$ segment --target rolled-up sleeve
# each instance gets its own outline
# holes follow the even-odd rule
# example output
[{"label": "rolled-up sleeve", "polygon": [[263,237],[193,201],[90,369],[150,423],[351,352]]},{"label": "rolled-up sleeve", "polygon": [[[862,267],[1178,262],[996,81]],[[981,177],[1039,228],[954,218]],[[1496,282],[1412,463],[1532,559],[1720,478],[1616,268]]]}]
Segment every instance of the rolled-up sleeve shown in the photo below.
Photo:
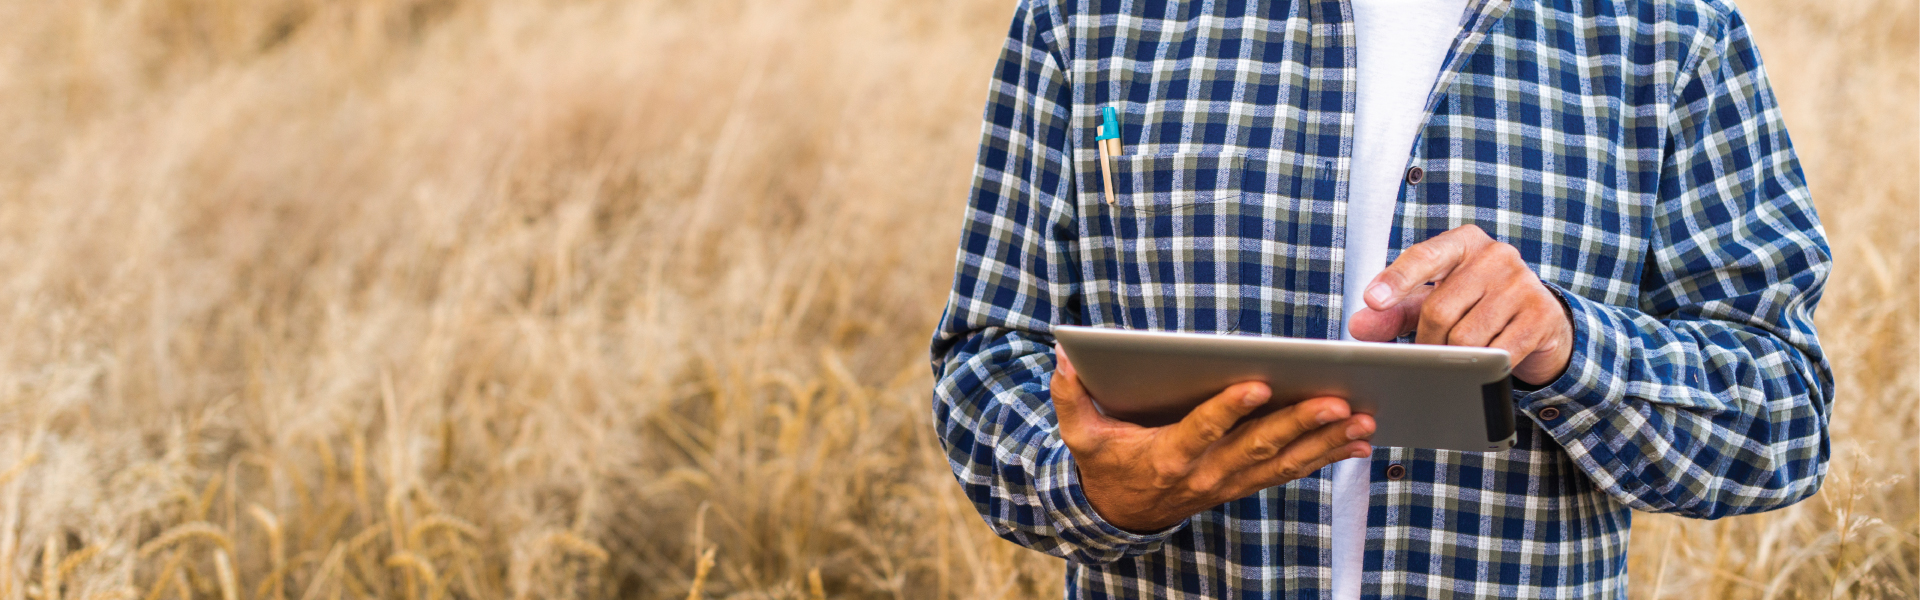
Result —
[{"label": "rolled-up sleeve", "polygon": [[1560,290],[1573,318],[1574,344],[1568,372],[1548,387],[1526,394],[1520,404],[1603,490],[1635,509],[1713,518],[1771,510],[1813,495],[1825,476],[1829,454],[1828,421],[1834,392],[1832,375],[1816,336],[1812,315],[1830,269],[1830,253],[1757,53],[1738,14],[1730,14],[1723,27],[1702,44],[1677,87],[1652,228],[1652,248],[1643,272],[1639,307],[1609,305]]},{"label": "rolled-up sleeve", "polygon": [[1074,308],[1083,304],[1080,282],[1073,268],[1076,244],[1069,139],[1071,113],[1065,59],[1056,51],[1059,34],[1056,17],[1047,7],[1031,2],[1020,5],[992,82],[950,298],[930,348],[935,378],[933,417],[953,472],[979,513],[996,534],[1024,546],[1080,562],[1096,564],[1155,549],[1169,532],[1145,535],[1124,531],[1102,520],[1084,496],[1071,455],[1060,439],[1048,389],[1053,367],[1051,323],[1073,321]]}]

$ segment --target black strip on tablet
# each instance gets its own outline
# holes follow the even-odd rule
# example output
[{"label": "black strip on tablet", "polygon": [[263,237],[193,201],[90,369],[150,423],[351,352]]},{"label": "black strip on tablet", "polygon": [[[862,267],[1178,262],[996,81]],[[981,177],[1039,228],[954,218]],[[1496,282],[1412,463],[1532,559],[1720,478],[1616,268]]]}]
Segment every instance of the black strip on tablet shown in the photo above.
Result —
[{"label": "black strip on tablet", "polygon": [[1512,379],[1508,376],[1482,386],[1483,400],[1489,442],[1501,442],[1514,435],[1516,426],[1512,395]]}]

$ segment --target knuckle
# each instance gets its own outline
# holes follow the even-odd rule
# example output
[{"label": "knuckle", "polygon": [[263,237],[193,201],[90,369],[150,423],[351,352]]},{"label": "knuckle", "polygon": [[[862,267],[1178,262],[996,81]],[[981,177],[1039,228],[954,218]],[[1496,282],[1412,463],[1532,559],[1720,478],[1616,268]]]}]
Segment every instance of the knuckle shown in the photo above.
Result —
[{"label": "knuckle", "polygon": [[1275,473],[1276,477],[1288,481],[1292,481],[1300,479],[1306,476],[1305,466],[1297,463],[1290,462],[1283,464],[1276,468]]},{"label": "knuckle", "polygon": [[1490,242],[1478,248],[1473,252],[1472,261],[1476,266],[1486,270],[1498,273],[1499,269],[1507,264],[1506,256],[1500,249],[1502,244]]},{"label": "knuckle", "polygon": [[1156,473],[1148,483],[1152,489],[1164,491],[1168,490],[1172,490],[1182,485],[1185,480],[1184,478],[1172,476],[1165,473]]},{"label": "knuckle", "polygon": [[1488,239],[1475,250],[1472,256],[1472,262],[1477,266],[1487,270],[1488,272],[1505,274],[1517,261],[1519,250],[1508,244]]},{"label": "knuckle", "polygon": [[1215,423],[1210,423],[1203,428],[1200,439],[1207,445],[1211,445],[1225,438],[1228,432],[1225,426]]},{"label": "knuckle", "polygon": [[1169,489],[1188,476],[1188,468],[1184,462],[1166,458],[1162,458],[1154,461],[1151,466],[1151,484],[1158,489]]},{"label": "knuckle", "polygon": [[[1415,262],[1422,263],[1433,261],[1437,256],[1437,252],[1432,245],[1425,243],[1420,243],[1407,248],[1402,253],[1401,259],[1410,259]],[[1391,268],[1387,272],[1394,272]]]},{"label": "knuckle", "polygon": [[1225,429],[1221,424],[1216,421],[1209,420],[1201,422],[1197,425],[1195,435],[1198,441],[1205,445],[1210,445],[1221,439],[1225,434]]},{"label": "knuckle", "polygon": [[1536,352],[1547,352],[1549,353],[1557,351],[1561,348],[1561,341],[1557,336],[1548,335],[1543,332],[1534,343]]},{"label": "knuckle", "polygon": [[1181,491],[1194,497],[1203,498],[1212,496],[1219,484],[1219,478],[1211,475],[1200,475],[1184,479]]},{"label": "knuckle", "polygon": [[1267,436],[1253,436],[1248,442],[1246,448],[1247,456],[1256,461],[1265,460],[1278,454],[1280,446]]},{"label": "knuckle", "polygon": [[1473,244],[1484,247],[1489,244],[1499,243],[1482,228],[1477,225],[1468,225],[1470,238]]},{"label": "knuckle", "polygon": [[1464,325],[1456,327],[1449,332],[1446,341],[1448,345],[1462,346],[1477,345],[1479,337],[1471,326]]}]

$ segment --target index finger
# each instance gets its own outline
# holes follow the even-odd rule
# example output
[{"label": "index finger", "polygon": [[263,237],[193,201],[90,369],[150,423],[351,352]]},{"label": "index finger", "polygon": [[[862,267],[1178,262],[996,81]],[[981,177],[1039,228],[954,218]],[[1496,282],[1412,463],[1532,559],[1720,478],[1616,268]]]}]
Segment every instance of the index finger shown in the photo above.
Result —
[{"label": "index finger", "polygon": [[1397,259],[1374,278],[1364,295],[1367,306],[1377,311],[1383,311],[1393,307],[1417,288],[1427,283],[1444,279],[1476,249],[1493,241],[1479,226],[1469,224],[1451,230],[1405,249]]},{"label": "index finger", "polygon": [[1188,457],[1198,457],[1216,442],[1223,438],[1245,417],[1266,403],[1271,397],[1271,388],[1264,383],[1255,381],[1236,384],[1229,387],[1195,408],[1180,421],[1169,426],[1175,448]]}]

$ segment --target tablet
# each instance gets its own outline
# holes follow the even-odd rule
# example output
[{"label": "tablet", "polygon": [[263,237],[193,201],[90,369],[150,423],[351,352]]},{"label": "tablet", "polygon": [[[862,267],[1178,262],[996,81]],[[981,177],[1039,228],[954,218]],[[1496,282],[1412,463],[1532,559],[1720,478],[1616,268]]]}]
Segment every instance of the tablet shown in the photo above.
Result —
[{"label": "tablet", "polygon": [[1103,415],[1148,426],[1176,423],[1193,408],[1236,382],[1259,381],[1269,384],[1274,396],[1262,413],[1319,396],[1345,397],[1355,412],[1373,415],[1377,424],[1373,445],[1485,452],[1511,448],[1516,428],[1507,352],[1489,348],[1316,340],[1238,335],[1155,332],[1057,325],[1053,331]]}]

